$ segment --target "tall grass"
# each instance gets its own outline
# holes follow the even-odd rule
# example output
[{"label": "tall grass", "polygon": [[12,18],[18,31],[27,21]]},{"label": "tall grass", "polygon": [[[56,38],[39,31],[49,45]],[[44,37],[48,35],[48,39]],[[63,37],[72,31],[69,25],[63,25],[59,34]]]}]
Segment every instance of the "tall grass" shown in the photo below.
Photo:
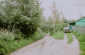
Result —
[{"label": "tall grass", "polygon": [[61,31],[53,33],[52,32],[51,36],[57,39],[64,39],[64,33]]}]

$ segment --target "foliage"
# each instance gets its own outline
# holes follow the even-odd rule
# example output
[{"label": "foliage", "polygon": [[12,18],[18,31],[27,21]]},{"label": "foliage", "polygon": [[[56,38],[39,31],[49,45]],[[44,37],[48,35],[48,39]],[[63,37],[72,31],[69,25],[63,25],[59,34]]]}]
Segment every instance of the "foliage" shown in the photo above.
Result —
[{"label": "foliage", "polygon": [[3,40],[8,42],[12,42],[14,39],[14,34],[13,33],[8,31],[8,30],[5,29],[4,31],[4,29],[0,31],[0,40]]},{"label": "foliage", "polygon": [[8,30],[4,30],[6,31],[2,30],[0,32],[0,55],[5,55],[10,53],[16,50],[17,50],[22,47],[32,43],[44,37],[44,33],[42,32],[40,28],[38,28],[37,32],[34,33],[34,35],[31,35],[30,38],[21,38],[25,36],[23,34],[19,32],[18,34],[13,34],[12,32],[8,32]]},{"label": "foliage", "polygon": [[72,41],[73,43],[73,38],[71,34],[70,33],[66,33],[66,34],[68,38],[68,42],[66,43],[71,44]]},{"label": "foliage", "polygon": [[5,1],[0,1],[1,6],[0,7],[0,27],[2,28],[6,28],[13,32],[17,31],[16,30],[16,29],[20,30],[23,34],[27,35],[31,35],[31,34],[35,33],[39,25],[40,19],[42,16],[42,9],[39,7],[40,3],[36,0],[3,0]]},{"label": "foliage", "polygon": [[[5,55],[11,53],[11,52],[16,50],[22,47],[34,42],[35,41],[40,39],[44,37],[44,33],[41,31],[42,30],[38,28],[40,24],[39,24],[41,20],[42,16],[42,10],[44,9],[40,8],[40,4],[39,1],[35,0],[1,0],[0,3],[0,28],[4,28],[4,29],[0,31],[0,55]],[[27,38],[28,37],[30,38]]]},{"label": "foliage", "polygon": [[81,53],[82,51],[81,55],[85,55],[85,34],[81,34],[76,32],[72,32],[73,35],[75,35],[79,42]]},{"label": "foliage", "polygon": [[[48,23],[45,23],[47,24],[43,24],[43,25],[39,27],[45,32],[48,33],[48,32],[53,33],[53,25],[52,25]],[[60,23],[62,24],[56,24],[55,27],[55,32],[62,31],[63,31],[63,28],[67,25],[64,23]]]},{"label": "foliage", "polygon": [[18,41],[9,42],[3,41],[0,40],[0,55],[4,55],[8,53],[10,53],[16,50],[18,50],[18,49],[31,43],[35,41],[31,38],[29,39],[22,39]]},{"label": "foliage", "polygon": [[67,19],[64,19],[64,23],[67,23]]},{"label": "foliage", "polygon": [[56,32],[50,35],[53,37],[57,39],[64,39],[64,33],[61,31],[57,31],[59,32]]},{"label": "foliage", "polygon": [[36,33],[35,31],[35,34],[31,36],[30,37],[35,40],[38,40],[43,38],[45,34],[45,32],[44,34],[40,28],[39,27]]},{"label": "foliage", "polygon": [[64,16],[61,11],[62,17],[62,21],[63,23],[67,23],[67,18],[66,20]]},{"label": "foliage", "polygon": [[60,23],[60,15],[58,11],[58,9],[56,9],[56,5],[54,1],[51,7],[52,12],[53,16],[53,23],[55,24],[56,23]]}]

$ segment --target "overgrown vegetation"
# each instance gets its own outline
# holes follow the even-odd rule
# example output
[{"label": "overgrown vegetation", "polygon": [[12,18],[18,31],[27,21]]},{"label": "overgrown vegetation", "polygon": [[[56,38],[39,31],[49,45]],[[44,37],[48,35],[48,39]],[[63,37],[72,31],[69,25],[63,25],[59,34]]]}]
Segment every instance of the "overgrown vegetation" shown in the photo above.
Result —
[{"label": "overgrown vegetation", "polygon": [[57,31],[59,32],[56,32],[50,35],[53,37],[57,39],[64,39],[64,33],[61,31]]},{"label": "overgrown vegetation", "polygon": [[0,29],[1,27],[0,34],[0,55],[3,55],[8,54],[18,49],[31,43],[40,39],[44,37],[44,33],[42,32],[41,28],[39,28],[40,23],[42,18],[42,13],[43,9],[39,7],[41,6],[40,5],[39,1],[35,0],[1,0],[0,3]]},{"label": "overgrown vegetation", "polygon": [[25,39],[23,34],[19,32],[18,34],[12,34],[14,33],[7,31],[9,30],[0,30],[0,55],[3,55],[8,54],[16,50],[17,50],[22,47],[34,42],[37,40],[38,40],[44,37],[44,34],[39,28],[38,31],[33,34],[35,35],[31,35],[30,38],[27,38]]},{"label": "overgrown vegetation", "polygon": [[[39,1],[35,0],[1,0],[0,3],[0,29],[1,27],[0,34],[0,55],[3,55],[8,54],[18,49],[31,43],[44,37],[44,33],[42,32],[47,32],[45,33],[51,32],[49,33],[53,34],[53,29],[56,29],[55,30],[55,32],[60,31],[64,30],[63,29],[66,24],[65,24],[63,20],[62,22],[59,16],[59,13],[57,12],[53,12],[56,14],[53,16],[57,16],[55,18],[56,18],[54,22],[55,23],[51,22],[53,21],[53,18],[49,19],[46,21],[42,15],[42,13],[43,9],[39,7],[41,6],[40,5]],[[60,32],[61,34],[60,36],[59,34],[60,37],[57,38],[61,39],[65,38],[61,36],[62,34],[63,36],[63,34],[64,33]],[[54,23],[55,25],[54,28],[53,27],[53,25]],[[55,11],[56,9],[54,8],[53,10]],[[63,19],[64,21],[64,17],[63,15]]]},{"label": "overgrown vegetation", "polygon": [[42,19],[42,9],[39,7],[40,3],[36,0],[5,0],[3,1],[4,0],[0,1],[0,27],[3,28],[7,29],[13,32],[21,31],[22,33],[26,35],[30,35],[36,32],[37,29],[39,25],[40,19],[41,17]]},{"label": "overgrown vegetation", "polygon": [[[48,23],[47,24],[43,24],[41,27],[41,29],[44,31],[42,32],[51,33],[52,35],[53,31],[53,25],[52,25]],[[55,27],[55,32],[62,31],[63,31],[63,28],[67,25],[64,23],[59,23],[61,24],[56,24]]]},{"label": "overgrown vegetation", "polygon": [[71,44],[72,41],[73,43],[73,38],[71,34],[70,33],[66,33],[66,34],[68,38],[68,42],[66,43]]},{"label": "overgrown vegetation", "polygon": [[[64,14],[62,12],[60,13],[57,8],[56,5],[56,3],[54,1],[51,7],[52,15],[51,14],[48,18],[48,20],[47,20],[43,18],[41,22],[42,22],[40,26],[40,27],[43,31],[47,33],[50,32],[51,34],[58,31],[62,31],[64,27],[68,26],[66,25],[67,21],[67,19],[65,19]],[[63,16],[62,17],[62,18],[59,17]]]},{"label": "overgrown vegetation", "polygon": [[78,33],[76,32],[72,32],[73,36],[74,34],[77,39],[78,39],[80,47],[81,53],[81,55],[85,55],[85,34]]}]

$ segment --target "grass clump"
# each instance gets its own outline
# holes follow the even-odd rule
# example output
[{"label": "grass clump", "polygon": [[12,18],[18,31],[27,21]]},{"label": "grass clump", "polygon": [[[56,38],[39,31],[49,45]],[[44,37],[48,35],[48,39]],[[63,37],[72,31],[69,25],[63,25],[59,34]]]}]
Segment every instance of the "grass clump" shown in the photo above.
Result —
[{"label": "grass clump", "polygon": [[72,32],[73,35],[78,39],[80,47],[81,53],[82,51],[81,55],[85,55],[85,34],[81,34],[76,32]]},{"label": "grass clump", "polygon": [[51,36],[57,39],[64,39],[64,33],[61,31],[53,33],[52,32]]},{"label": "grass clump", "polygon": [[68,38],[68,42],[66,43],[71,44],[72,41],[73,43],[73,38],[71,34],[70,33],[66,33],[66,34]]}]

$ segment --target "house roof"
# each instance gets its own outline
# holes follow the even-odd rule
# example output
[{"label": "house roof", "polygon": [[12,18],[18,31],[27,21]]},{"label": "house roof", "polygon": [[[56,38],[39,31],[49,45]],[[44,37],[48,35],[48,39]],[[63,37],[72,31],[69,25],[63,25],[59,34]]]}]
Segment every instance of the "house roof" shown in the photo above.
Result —
[{"label": "house roof", "polygon": [[80,20],[84,18],[85,18],[85,16],[81,18],[75,21],[75,22]]},{"label": "house roof", "polygon": [[73,22],[69,22],[71,23],[74,23],[84,18],[85,18],[85,16]]}]

